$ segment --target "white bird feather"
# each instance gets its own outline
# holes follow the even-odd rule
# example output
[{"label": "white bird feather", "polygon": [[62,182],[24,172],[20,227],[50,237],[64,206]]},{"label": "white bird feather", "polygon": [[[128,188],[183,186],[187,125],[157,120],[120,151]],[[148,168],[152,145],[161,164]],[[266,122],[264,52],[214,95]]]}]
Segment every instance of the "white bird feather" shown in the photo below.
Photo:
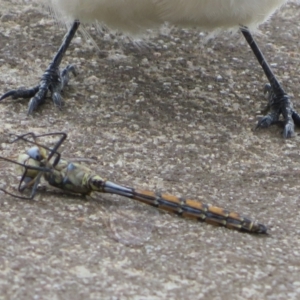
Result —
[{"label": "white bird feather", "polygon": [[50,4],[57,17],[62,21],[69,23],[77,19],[85,23],[100,22],[113,29],[132,34],[137,34],[142,32],[147,29],[158,27],[167,22],[173,25],[188,27],[189,26],[196,26],[206,30],[226,29],[237,28],[241,25],[249,27],[249,29],[253,29],[265,21],[280,7],[288,0],[50,0]]}]

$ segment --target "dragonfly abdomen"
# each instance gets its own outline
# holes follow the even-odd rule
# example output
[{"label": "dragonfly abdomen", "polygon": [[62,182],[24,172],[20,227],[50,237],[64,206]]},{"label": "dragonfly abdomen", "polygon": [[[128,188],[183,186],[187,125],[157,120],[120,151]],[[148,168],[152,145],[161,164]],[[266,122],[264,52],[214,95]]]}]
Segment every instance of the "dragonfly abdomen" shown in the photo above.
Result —
[{"label": "dragonfly abdomen", "polygon": [[174,213],[177,215],[194,219],[198,221],[205,222],[213,225],[222,226],[232,229],[255,233],[267,233],[267,228],[265,225],[258,223],[235,212],[231,212],[224,209],[199,202],[194,200],[177,197],[172,195],[156,193],[150,191],[134,190],[133,193],[133,199],[137,200],[160,209]]}]

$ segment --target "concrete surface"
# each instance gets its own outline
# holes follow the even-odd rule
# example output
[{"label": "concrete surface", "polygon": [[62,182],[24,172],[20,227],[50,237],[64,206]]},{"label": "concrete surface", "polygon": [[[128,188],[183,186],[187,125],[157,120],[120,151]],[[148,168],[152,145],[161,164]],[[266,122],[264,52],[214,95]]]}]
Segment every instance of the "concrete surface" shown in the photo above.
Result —
[{"label": "concrete surface", "polygon": [[[69,137],[61,149],[64,157],[85,159],[95,171],[111,180],[131,186],[186,196],[245,214],[269,226],[270,237],[260,237],[178,218],[123,198],[99,194],[90,199],[64,194],[51,188],[41,191],[33,201],[21,201],[0,193],[0,299],[300,299],[300,245],[299,178],[300,166],[299,135],[289,140],[282,140],[280,127],[274,126],[268,130],[253,131],[260,111],[264,104],[262,89],[266,80],[258,64],[240,35],[224,35],[205,44],[205,35],[196,30],[165,29],[157,36],[149,33],[148,41],[150,48],[137,49],[127,40],[108,32],[98,33],[93,27],[89,32],[100,48],[100,52],[78,34],[63,62],[77,64],[78,76],[72,79],[64,94],[65,105],[61,111],[54,107],[50,100],[31,117],[26,115],[28,101],[5,100],[0,105],[1,156],[14,158],[26,148],[24,144],[9,145],[6,141],[6,133],[66,131]],[[0,93],[14,88],[35,85],[61,42],[65,29],[59,26],[41,10],[30,2],[0,0]],[[297,107],[300,99],[299,79],[300,53],[300,11],[297,3],[290,3],[261,28],[261,34],[257,34],[257,41]],[[2,160],[0,173],[1,187],[15,183],[13,168]]]}]

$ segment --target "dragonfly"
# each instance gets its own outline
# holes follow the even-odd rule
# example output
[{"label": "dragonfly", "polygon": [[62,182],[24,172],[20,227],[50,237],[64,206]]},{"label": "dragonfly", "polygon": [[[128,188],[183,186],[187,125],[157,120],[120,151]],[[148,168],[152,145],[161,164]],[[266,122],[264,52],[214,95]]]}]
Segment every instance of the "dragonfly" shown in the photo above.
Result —
[{"label": "dragonfly", "polygon": [[[88,167],[80,163],[63,159],[58,151],[60,147],[67,138],[67,134],[63,132],[57,132],[37,135],[32,132],[21,135],[12,135],[16,138],[11,143],[22,140],[33,145],[25,152],[19,155],[17,161],[0,156],[0,159],[16,165],[17,176],[21,176],[18,186],[18,191],[21,195],[12,193],[3,188],[0,188],[3,192],[19,199],[32,200],[36,194],[42,178],[50,185],[56,188],[76,194],[89,195],[94,192],[114,194],[133,199],[157,208],[174,214],[210,224],[224,227],[249,233],[260,234],[267,234],[268,228],[263,224],[235,212],[187,198],[174,196],[169,194],[150,191],[124,186],[110,181],[100,176]],[[50,136],[58,137],[58,140],[53,147],[49,147],[36,141],[40,138]],[[22,196],[25,189],[31,189],[30,196]]]}]

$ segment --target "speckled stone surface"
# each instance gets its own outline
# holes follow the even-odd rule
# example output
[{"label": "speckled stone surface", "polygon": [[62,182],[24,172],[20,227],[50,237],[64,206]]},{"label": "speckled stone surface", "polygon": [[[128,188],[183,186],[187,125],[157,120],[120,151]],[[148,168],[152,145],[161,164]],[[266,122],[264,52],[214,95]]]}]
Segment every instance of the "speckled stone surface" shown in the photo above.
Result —
[{"label": "speckled stone surface", "polygon": [[[76,64],[78,72],[64,92],[65,105],[61,111],[55,108],[49,99],[32,117],[26,115],[28,101],[5,100],[0,105],[0,155],[13,158],[24,149],[24,144],[9,145],[6,139],[6,133],[66,131],[69,137],[61,149],[64,157],[85,159],[96,172],[113,181],[131,186],[186,196],[245,214],[269,226],[269,237],[260,237],[178,218],[121,197],[95,194],[86,201],[81,197],[64,194],[49,187],[38,193],[34,201],[19,201],[0,192],[0,299],[300,299],[300,217],[299,184],[300,168],[299,129],[294,139],[282,140],[281,128],[274,126],[267,130],[253,131],[265,101],[262,94],[265,78],[251,51],[240,35],[225,35],[205,43],[206,34],[192,29],[175,29],[165,28],[156,36],[150,32],[146,39],[150,47],[138,49],[117,34],[106,32],[99,33],[93,28],[87,29],[99,47],[99,52],[78,33],[63,62]],[[36,85],[60,43],[66,31],[48,16],[47,12],[28,1],[0,1],[0,94],[12,88]],[[300,12],[298,3],[290,3],[265,24],[256,38],[278,77],[292,97],[295,108],[300,106],[299,72],[300,64]],[[0,160],[0,180],[2,188],[13,181],[13,167]]]}]

